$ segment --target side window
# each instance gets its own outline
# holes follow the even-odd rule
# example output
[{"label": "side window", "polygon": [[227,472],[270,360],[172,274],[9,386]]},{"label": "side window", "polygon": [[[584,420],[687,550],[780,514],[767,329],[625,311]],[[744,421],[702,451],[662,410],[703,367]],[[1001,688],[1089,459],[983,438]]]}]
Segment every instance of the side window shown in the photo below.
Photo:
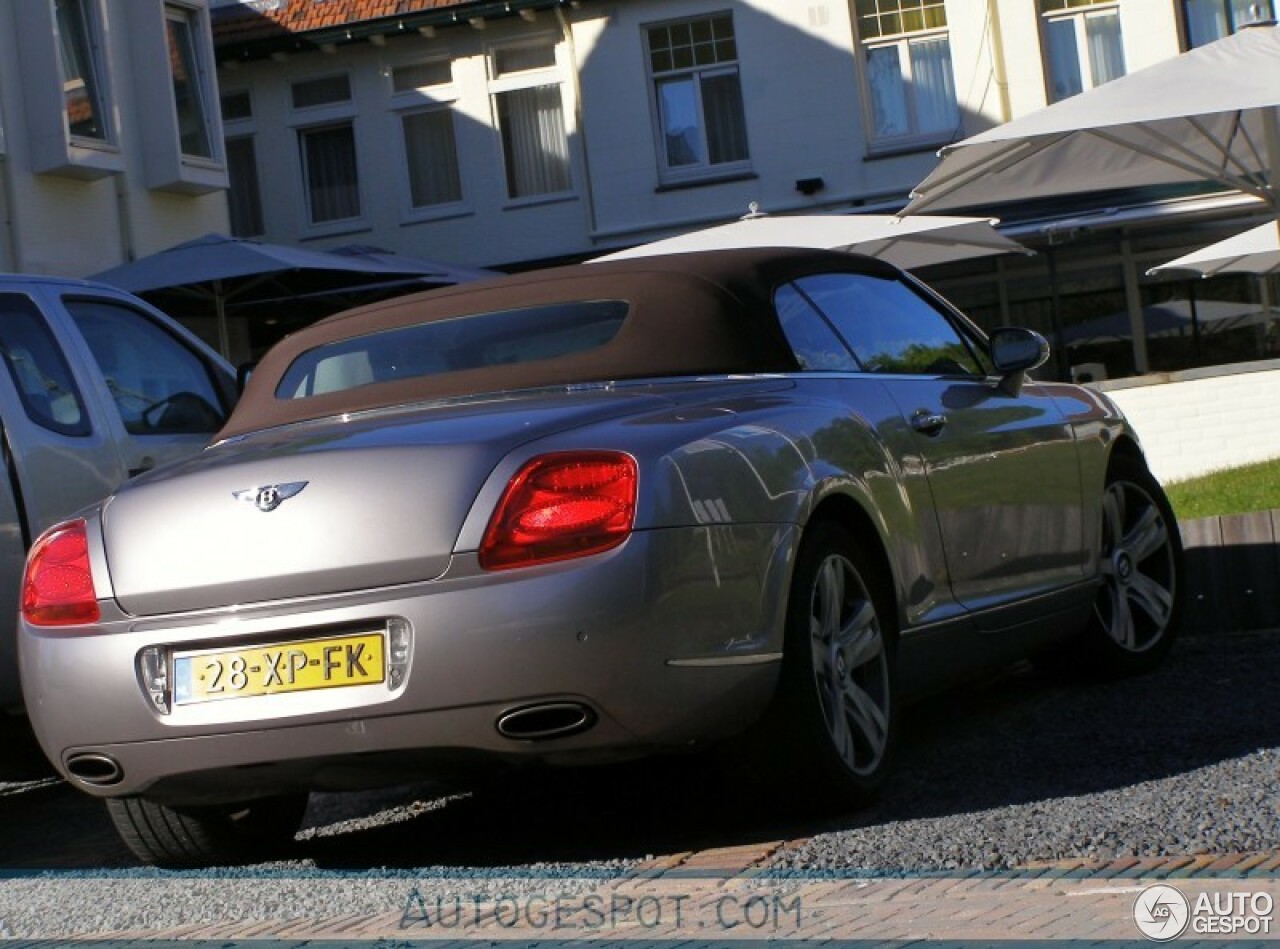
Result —
[{"label": "side window", "polygon": [[132,434],[212,434],[222,426],[226,416],[209,370],[201,358],[141,312],[108,301],[71,298],[63,302],[82,333],[104,377],[127,431]]},{"label": "side window", "polygon": [[846,347],[823,317],[793,284],[785,284],[775,292],[774,304],[780,325],[802,369],[809,371],[859,371],[860,368]]},{"label": "side window", "polygon": [[90,427],[82,396],[77,387],[63,353],[41,312],[32,300],[21,294],[0,294],[0,353],[17,390],[27,416],[37,425],[64,435],[78,436],[90,434]]},{"label": "side window", "polygon": [[808,277],[796,281],[796,285],[832,323],[867,372],[936,375],[986,375],[986,367],[972,342],[962,335],[946,316],[911,288],[897,279],[861,274],[828,274]]}]

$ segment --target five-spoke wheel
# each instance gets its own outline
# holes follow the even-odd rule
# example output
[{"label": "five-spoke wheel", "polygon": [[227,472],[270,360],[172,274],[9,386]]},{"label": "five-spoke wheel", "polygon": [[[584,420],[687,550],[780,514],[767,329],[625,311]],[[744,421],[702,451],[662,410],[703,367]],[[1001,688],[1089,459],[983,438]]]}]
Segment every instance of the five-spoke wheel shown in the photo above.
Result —
[{"label": "five-spoke wheel", "polygon": [[808,528],[797,561],[789,598],[782,678],[773,716],[778,727],[773,730],[774,751],[789,778],[804,781],[811,799],[843,805],[863,803],[880,785],[896,731],[894,665],[896,639],[892,595],[879,564],[849,531],[826,521]]},{"label": "five-spoke wheel", "polygon": [[1113,458],[1103,498],[1099,571],[1101,583],[1090,624],[1090,642],[1103,671],[1126,673],[1143,671],[1156,665],[1170,646],[1179,626],[1183,593],[1181,546],[1176,523],[1163,491],[1141,462],[1124,455]]},{"label": "five-spoke wheel", "polygon": [[810,646],[814,684],[827,734],[842,763],[854,774],[870,775],[879,767],[889,740],[890,706],[889,662],[883,634],[874,604],[855,566],[844,553],[830,552],[819,564],[812,587],[809,616]]}]

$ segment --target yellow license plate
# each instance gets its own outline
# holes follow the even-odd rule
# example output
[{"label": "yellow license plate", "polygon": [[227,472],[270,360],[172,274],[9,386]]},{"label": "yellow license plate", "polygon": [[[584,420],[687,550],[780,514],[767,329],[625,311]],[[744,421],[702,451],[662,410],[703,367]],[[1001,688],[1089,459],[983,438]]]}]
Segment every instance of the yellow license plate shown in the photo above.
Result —
[{"label": "yellow license plate", "polygon": [[183,705],[236,698],[381,683],[385,678],[384,635],[379,632],[223,650],[176,651],[174,655],[174,704]]}]

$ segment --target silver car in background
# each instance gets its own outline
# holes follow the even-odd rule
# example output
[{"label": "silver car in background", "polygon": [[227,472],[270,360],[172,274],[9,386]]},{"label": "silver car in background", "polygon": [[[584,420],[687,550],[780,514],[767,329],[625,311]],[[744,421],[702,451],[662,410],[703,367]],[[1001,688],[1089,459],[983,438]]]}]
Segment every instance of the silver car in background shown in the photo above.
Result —
[{"label": "silver car in background", "polygon": [[1008,659],[1055,647],[1092,669],[1135,673],[1158,663],[1177,633],[1183,588],[1177,526],[1124,418],[1100,393],[1026,377],[1048,354],[1044,339],[1024,329],[982,332],[920,283],[881,262],[843,254],[779,249],[692,254],[549,270],[408,297],[339,315],[286,339],[266,356],[216,443],[193,460],[143,478],[41,538],[27,562],[20,647],[29,713],[45,752],[72,784],[105,799],[118,828],[140,858],[170,866],[250,859],[284,845],[296,829],[309,790],[368,787],[485,763],[593,761],[692,746],[760,727],[776,765],[834,801],[855,802],[876,791],[891,757],[901,701]]}]

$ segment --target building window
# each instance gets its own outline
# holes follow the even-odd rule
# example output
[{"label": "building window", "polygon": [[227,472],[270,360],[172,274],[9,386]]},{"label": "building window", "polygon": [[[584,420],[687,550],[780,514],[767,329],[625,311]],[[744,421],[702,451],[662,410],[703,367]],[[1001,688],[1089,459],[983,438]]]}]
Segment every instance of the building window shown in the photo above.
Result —
[{"label": "building window", "polygon": [[856,0],[857,29],[865,54],[865,79],[868,93],[872,148],[891,148],[931,144],[951,138],[960,125],[945,8],[943,0]]},{"label": "building window", "polygon": [[462,197],[452,111],[446,107],[402,114],[401,119],[405,148],[405,157],[408,173],[411,208],[418,209],[458,202]]},{"label": "building window", "polygon": [[228,196],[231,232],[235,237],[252,237],[262,235],[265,231],[254,140],[252,135],[227,138],[225,142],[227,166],[230,186]]},{"label": "building window", "polygon": [[745,116],[732,14],[723,14],[655,26],[647,28],[649,63],[661,141],[660,154],[665,176],[676,177],[733,170],[734,164],[744,166],[749,158]]},{"label": "building window", "polygon": [[1275,20],[1274,0],[1183,0],[1182,6],[1189,48],[1198,47],[1234,33],[1239,29],[1254,23]]},{"label": "building window", "polygon": [[[452,63],[447,60],[429,60],[395,66],[390,70],[391,104],[399,123],[403,145],[410,218],[430,216],[443,207],[460,203],[463,199],[452,103],[457,98],[452,83]],[[502,73],[507,61],[496,53],[495,72]],[[550,66],[554,66],[554,47],[546,47],[551,53]]]},{"label": "building window", "polygon": [[199,12],[193,9],[177,6],[167,6],[165,10],[166,20],[166,32],[172,88],[177,117],[180,148],[183,155],[207,159],[213,159],[207,74],[201,55],[201,47],[197,42],[200,32]]},{"label": "building window", "polygon": [[412,92],[421,89],[450,84],[452,80],[451,63],[445,60],[438,60],[393,67],[391,71],[392,89],[394,93]]},{"label": "building window", "polygon": [[350,79],[345,73],[337,75],[296,82],[291,85],[292,105],[294,109],[302,109],[348,102],[351,98]]},{"label": "building window", "polygon": [[240,91],[236,92],[224,92],[221,96],[220,104],[223,121],[228,122],[251,119],[253,115],[251,94],[247,91]]},{"label": "building window", "polygon": [[91,6],[84,0],[56,0],[56,13],[64,102],[68,128],[71,136],[102,141],[108,140],[99,48],[96,41],[97,27]]},{"label": "building window", "polygon": [[502,145],[508,194],[512,200],[566,192],[571,188],[570,160],[559,76],[555,69],[555,50],[552,44],[496,50],[491,58],[491,87],[495,117]]},{"label": "building window", "polygon": [[298,133],[309,217],[311,224],[320,224],[357,218],[361,215],[360,206],[354,128],[350,120],[324,126],[300,129]]},{"label": "building window", "polygon": [[1118,3],[1101,0],[1041,0],[1040,5],[1044,19],[1046,68],[1048,79],[1050,101],[1056,102],[1124,75],[1125,67]]}]

